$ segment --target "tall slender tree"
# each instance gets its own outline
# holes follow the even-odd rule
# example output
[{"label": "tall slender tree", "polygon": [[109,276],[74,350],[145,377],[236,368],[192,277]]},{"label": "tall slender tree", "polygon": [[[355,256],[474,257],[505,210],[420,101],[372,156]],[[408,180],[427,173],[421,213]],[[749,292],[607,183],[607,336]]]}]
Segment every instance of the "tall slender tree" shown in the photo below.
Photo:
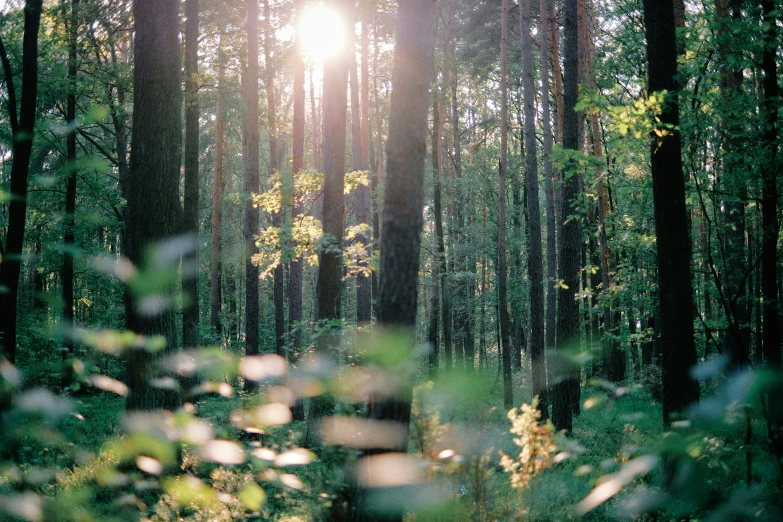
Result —
[{"label": "tall slender tree", "polygon": [[[270,176],[280,174],[278,143],[277,114],[277,102],[275,88],[276,67],[273,61],[272,51],[275,37],[270,1],[264,0],[264,57],[267,103],[266,111],[267,129],[269,144],[269,158]],[[275,327],[275,347],[277,355],[283,355],[285,343],[284,276],[284,264],[280,263],[274,268],[273,279],[274,321]],[[282,209],[272,214],[272,225],[281,228],[286,217]]]},{"label": "tall slender tree", "polygon": [[[170,256],[156,254],[157,245],[172,238],[178,233],[182,212],[179,195],[182,129],[180,110],[171,109],[181,107],[181,56],[179,38],[179,2],[175,0],[136,0],[134,4],[135,32],[134,107],[131,143],[132,147],[126,216],[125,253],[135,266],[147,265],[160,269],[160,264],[171,263]],[[154,386],[152,381],[157,363],[178,347],[178,340],[175,310],[170,306],[163,309],[146,309],[143,305],[145,296],[129,291],[126,307],[127,329],[142,336],[163,336],[166,341],[166,349],[154,353],[139,349],[129,351],[127,355],[127,384],[130,391],[125,405],[128,410],[164,408],[172,409],[178,405],[179,397],[173,391]]]},{"label": "tall slender tree", "polygon": [[[778,184],[778,111],[780,104],[776,59],[778,51],[777,24],[778,12],[774,0],[762,0],[761,5],[764,18],[764,23],[762,68],[764,73],[763,86],[764,95],[762,113],[764,118],[763,139],[766,155],[762,175],[762,226],[763,230],[762,251],[763,344],[764,356],[769,368],[776,373],[780,381],[781,361],[781,348],[780,307],[777,294],[778,281],[777,264],[777,246],[779,231],[777,216]],[[779,460],[783,452],[783,385],[779,382],[769,394],[769,417],[771,446]]]},{"label": "tall slender tree", "polygon": [[64,251],[62,271],[64,340],[63,345],[63,387],[70,386],[72,379],[72,372],[67,361],[74,356],[74,338],[73,334],[74,318],[74,266],[76,249],[75,232],[75,215],[77,188],[77,145],[76,112],[78,63],[77,63],[79,24],[79,0],[72,0],[68,25],[68,89],[66,115],[68,130],[66,139],[68,174],[66,180],[66,188],[64,226]]},{"label": "tall slender tree", "polygon": [[[539,409],[544,419],[548,416],[547,384],[546,377],[544,320],[545,309],[542,242],[536,130],[535,86],[533,66],[531,9],[532,0],[520,0],[520,29],[522,40],[522,83],[523,87],[525,127],[524,132],[526,167],[526,186],[529,248],[528,263],[528,275],[530,283],[530,354],[532,362],[532,382],[533,394],[539,396]],[[543,20],[546,11],[541,11]]]},{"label": "tall slender tree", "polygon": [[17,306],[27,205],[28,179],[37,110],[38,94],[38,43],[42,6],[42,0],[27,0],[25,5],[22,65],[22,82],[21,105],[18,109],[12,69],[4,44],[0,38],[0,53],[7,91],[13,143],[11,175],[11,201],[9,205],[7,233],[3,255],[0,265],[0,287],[5,291],[0,294],[0,354],[13,364],[16,354]]},{"label": "tall slender tree", "polygon": [[[323,239],[319,256],[319,268],[316,288],[317,302],[316,319],[324,323],[325,329],[319,336],[316,346],[320,356],[326,359],[332,359],[334,346],[339,342],[339,333],[335,331],[338,327],[332,322],[342,320],[342,297],[344,217],[345,160],[347,109],[347,92],[350,59],[347,50],[341,50],[324,59],[324,72],[322,105],[323,119],[323,164],[324,176],[323,199]],[[308,420],[306,438],[308,445],[314,444],[316,425],[319,419],[330,412],[332,401],[324,396],[313,399]],[[348,0],[332,0],[331,5],[345,21],[346,31],[350,27],[346,21],[350,19],[350,8]]]},{"label": "tall slender tree", "polygon": [[508,99],[507,72],[509,5],[508,0],[503,0],[501,18],[501,47],[500,56],[501,78],[500,82],[501,98],[500,120],[501,130],[501,145],[499,167],[497,255],[497,284],[499,323],[501,343],[504,390],[504,406],[507,410],[513,406],[513,395],[511,369],[510,321],[508,313],[507,292],[506,229],[506,183],[508,144]]},{"label": "tall slender tree", "polygon": [[221,283],[222,261],[222,250],[221,246],[222,229],[224,177],[224,145],[225,137],[224,98],[226,62],[226,55],[222,48],[222,34],[218,41],[217,59],[218,74],[217,99],[215,113],[215,160],[212,199],[212,219],[210,273],[210,325],[219,334],[222,330],[220,316],[222,293]]},{"label": "tall slender tree", "polygon": [[[433,66],[436,14],[436,0],[404,0],[399,3],[396,31],[396,41],[392,83],[389,136],[387,143],[387,178],[384,195],[378,304],[377,310],[379,326],[387,333],[394,333],[413,357],[415,333],[421,233],[423,228],[424,176],[427,130],[427,110]],[[399,422],[407,430],[410,420],[412,387],[406,378],[395,396],[380,398],[372,402],[367,415],[372,419]],[[375,511],[364,491],[360,489],[354,519],[358,521],[402,521],[402,511],[392,513]],[[397,447],[378,450],[371,453],[386,451],[407,452],[408,441],[406,436]]]},{"label": "tall slender tree", "polygon": [[188,350],[199,346],[199,294],[198,290],[199,274],[199,151],[199,120],[200,112],[198,86],[199,5],[199,0],[187,0],[185,6],[186,21],[185,26],[185,117],[184,186],[183,232],[189,235],[193,245],[183,262],[183,291],[186,300],[183,310],[183,346]]},{"label": "tall slender tree", "polygon": [[[559,245],[558,274],[561,282],[559,286],[557,326],[557,350],[556,367],[554,371],[555,381],[553,388],[553,421],[557,429],[570,431],[572,427],[573,403],[573,388],[578,381],[574,370],[568,362],[570,353],[578,349],[580,324],[579,309],[581,242],[581,222],[579,216],[571,216],[579,196],[579,185],[578,164],[571,160],[566,168],[562,189],[561,240]],[[565,0],[565,63],[564,96],[562,117],[563,123],[563,148],[575,151],[580,150],[580,117],[576,110],[579,77],[578,72],[579,51],[578,40],[578,9],[577,0]]]},{"label": "tall slender tree", "polygon": [[[252,263],[252,257],[257,251],[255,239],[258,233],[259,215],[258,209],[254,206],[250,196],[260,191],[259,174],[259,98],[258,89],[259,69],[258,0],[245,0],[247,40],[247,60],[243,84],[243,95],[245,107],[245,118],[243,124],[243,186],[246,199],[244,210],[245,270],[246,279],[245,286],[245,351],[247,355],[256,355],[259,351],[259,277],[258,268]],[[248,389],[253,387],[252,381],[247,381],[245,385]]]},{"label": "tall slender tree", "polygon": [[661,125],[651,136],[650,152],[652,171],[658,274],[660,338],[662,354],[663,422],[666,427],[683,415],[688,406],[699,399],[699,384],[691,377],[690,371],[696,362],[693,322],[693,299],[691,283],[691,249],[679,129],[679,112],[677,74],[677,41],[675,37],[674,0],[644,0],[645,31],[647,40],[648,86],[650,93],[666,96],[657,118]]}]

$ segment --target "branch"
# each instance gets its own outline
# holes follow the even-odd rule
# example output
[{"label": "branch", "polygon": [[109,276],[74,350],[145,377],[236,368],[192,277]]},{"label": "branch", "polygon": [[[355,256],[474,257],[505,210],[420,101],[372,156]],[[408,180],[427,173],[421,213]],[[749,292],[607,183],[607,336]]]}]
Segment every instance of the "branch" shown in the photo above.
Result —
[{"label": "branch", "polygon": [[1,37],[0,40],[0,60],[1,60],[8,92],[8,101],[11,124],[12,132],[15,136],[19,129],[19,122],[18,118],[16,96],[11,67],[5,47]]}]

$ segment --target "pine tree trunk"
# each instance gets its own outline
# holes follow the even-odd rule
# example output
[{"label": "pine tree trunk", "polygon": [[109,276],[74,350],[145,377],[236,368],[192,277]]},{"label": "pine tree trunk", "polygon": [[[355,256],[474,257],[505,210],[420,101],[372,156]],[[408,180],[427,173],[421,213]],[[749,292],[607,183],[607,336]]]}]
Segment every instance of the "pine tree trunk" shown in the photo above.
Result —
[{"label": "pine tree trunk", "polygon": [[[369,171],[369,142],[367,133],[369,132],[369,87],[367,83],[369,75],[368,70],[368,46],[367,25],[363,23],[361,39],[361,57],[362,61],[360,74],[354,55],[351,67],[351,101],[353,170]],[[371,198],[370,187],[361,184],[356,190],[356,224],[366,226],[366,230],[359,235],[357,239],[362,245],[365,253],[370,254],[369,247],[371,243]],[[356,277],[356,305],[357,323],[359,327],[365,327],[369,325],[372,319],[372,279],[370,275],[361,273]],[[361,73],[361,83],[357,81]]]},{"label": "pine tree trunk", "polygon": [[[243,126],[243,192],[246,199],[244,206],[245,274],[245,355],[255,355],[259,353],[259,276],[258,269],[251,261],[257,251],[254,238],[258,235],[259,211],[252,203],[251,195],[260,192],[259,173],[259,102],[258,86],[259,70],[258,49],[259,45],[258,26],[258,0],[245,0],[247,31],[247,65],[244,78],[243,87],[245,110],[245,118]],[[250,381],[245,381],[245,390],[251,390],[256,386]]]},{"label": "pine tree trunk", "polygon": [[[294,65],[292,149],[292,170],[291,179],[288,186],[293,189],[295,179],[304,169],[305,143],[305,64],[298,41],[293,55]],[[289,271],[288,299],[289,305],[289,330],[291,334],[291,347],[289,353],[289,361],[294,363],[298,360],[302,343],[302,331],[299,324],[302,320],[303,294],[303,263],[300,256],[291,261]],[[291,222],[294,227],[302,213],[297,194],[293,194],[293,199],[291,209]],[[304,403],[299,399],[292,409],[292,415],[295,420],[304,420]],[[301,10],[304,2],[297,2],[297,9]]]},{"label": "pine tree trunk", "polygon": [[[384,195],[380,273],[379,277],[378,320],[380,326],[386,333],[393,333],[412,350],[415,340],[420,243],[423,224],[424,180],[429,92],[433,63],[436,12],[436,0],[410,0],[399,4],[398,13],[394,65],[393,69],[389,135],[387,144],[388,174]],[[410,382],[404,382],[394,398],[384,397],[371,403],[368,413],[370,419],[398,422],[407,430],[410,420],[412,387]],[[364,490],[359,490],[354,520],[369,521],[403,521],[403,511],[391,512],[373,511]],[[406,436],[397,447],[380,449],[370,454],[388,451],[407,452],[408,441]]]},{"label": "pine tree trunk", "polygon": [[504,392],[504,406],[507,410],[513,406],[513,398],[511,366],[510,324],[507,303],[507,274],[506,251],[506,191],[508,116],[507,65],[508,20],[509,14],[508,0],[503,0],[502,7],[501,60],[501,79],[500,83],[501,95],[501,146],[499,166],[498,209],[497,260],[498,312],[502,357]]},{"label": "pine tree trunk", "polygon": [[[347,51],[335,54],[324,61],[324,72],[322,105],[323,117],[323,159],[324,179],[323,202],[323,227],[324,239],[319,258],[319,266],[316,290],[317,300],[316,318],[326,328],[316,340],[316,349],[321,357],[329,360],[334,358],[334,350],[340,339],[338,327],[332,322],[342,320],[341,298],[342,294],[343,260],[345,165],[348,78],[350,61]],[[326,397],[318,397],[313,400],[307,425],[306,444],[312,446],[315,441],[317,423],[320,418],[330,413],[334,402]],[[335,0],[330,4],[346,18],[350,12],[347,0]]]},{"label": "pine tree trunk", "polygon": [[764,130],[763,138],[767,154],[762,172],[763,180],[762,209],[763,233],[762,266],[763,332],[763,351],[769,369],[777,373],[778,381],[769,394],[769,420],[771,445],[774,453],[779,460],[783,454],[783,386],[780,382],[781,358],[780,310],[776,292],[778,283],[777,264],[777,246],[779,230],[777,219],[777,206],[778,190],[777,177],[778,169],[777,144],[778,134],[777,130],[779,99],[776,56],[778,51],[776,21],[778,17],[775,2],[771,0],[762,0],[761,4],[765,20],[764,42],[765,46],[762,60],[764,96],[763,102]]},{"label": "pine tree trunk", "polygon": [[[573,208],[579,193],[577,166],[573,161],[566,167],[568,174],[562,188],[561,236],[558,274],[562,283],[559,289],[557,327],[557,353],[556,367],[553,373],[557,381],[553,388],[553,412],[552,419],[557,429],[571,431],[573,410],[573,389],[577,379],[578,371],[566,362],[568,354],[579,350],[580,316],[578,295],[580,290],[581,228],[580,218],[566,220],[567,216],[574,212]],[[579,60],[577,0],[565,0],[565,69],[563,119],[563,148],[578,151],[581,143],[579,117],[575,109],[578,92],[578,64]]]},{"label": "pine tree trunk", "polygon": [[430,345],[429,362],[428,374],[430,379],[436,379],[439,368],[439,326],[440,304],[439,296],[440,274],[440,264],[439,257],[436,253],[432,258],[432,281],[429,306],[430,310],[428,330],[428,341]]},{"label": "pine tree trunk", "polygon": [[[663,138],[653,134],[651,141],[651,157],[657,250],[659,305],[658,318],[661,334],[663,401],[663,420],[666,427],[685,413],[688,406],[699,399],[699,385],[690,377],[690,370],[696,362],[693,323],[693,301],[690,270],[691,246],[685,198],[685,183],[682,164],[680,136],[678,130],[668,130]],[[679,110],[676,92],[677,56],[673,0],[644,0],[650,93],[669,92],[667,101],[658,117],[662,124],[675,126],[679,125]]]},{"label": "pine tree trunk", "polygon": [[216,110],[215,139],[215,159],[212,201],[211,257],[210,262],[210,326],[219,334],[222,330],[220,316],[222,293],[221,283],[222,263],[221,255],[222,217],[223,194],[225,122],[223,111],[224,103],[225,63],[226,57],[222,49],[222,35],[218,45],[218,86]]},{"label": "pine tree trunk", "polygon": [[[528,235],[529,243],[528,274],[530,285],[530,353],[532,365],[532,394],[539,397],[539,408],[543,419],[548,418],[548,403],[545,355],[546,351],[544,323],[545,306],[540,201],[539,195],[538,162],[536,135],[535,83],[533,65],[531,9],[531,0],[520,0],[520,30],[522,38],[522,80],[524,100],[525,132],[526,183]],[[548,91],[542,93],[542,100],[547,97],[545,119],[548,115]],[[541,20],[545,20],[546,10],[541,10]],[[542,57],[542,64],[549,58]],[[545,1],[538,3],[545,5]]]},{"label": "pine tree trunk", "polygon": [[750,364],[750,327],[747,297],[745,287],[746,272],[745,231],[745,208],[744,199],[747,194],[745,176],[747,171],[736,138],[743,131],[740,124],[742,116],[729,108],[740,89],[742,73],[729,65],[728,61],[731,53],[732,21],[737,22],[741,16],[740,6],[735,6],[734,17],[730,18],[729,7],[729,0],[716,0],[716,13],[720,24],[718,30],[718,43],[721,66],[720,89],[723,106],[720,111],[722,134],[729,137],[721,142],[723,171],[724,192],[731,195],[723,202],[725,230],[724,238],[725,246],[725,264],[726,270],[723,293],[726,299],[727,317],[730,329],[724,340],[724,349],[734,367],[746,366]]},{"label": "pine tree trunk", "polygon": [[[172,0],[135,0],[134,5],[135,31],[134,107],[131,143],[130,181],[126,213],[125,254],[134,265],[141,266],[154,262],[146,253],[151,248],[179,234],[182,212],[179,195],[182,129],[180,109],[182,105],[181,82],[181,56],[179,38],[179,2]],[[175,310],[170,306],[161,311],[150,312],[139,308],[145,296],[128,292],[126,303],[127,330],[146,337],[160,336],[166,339],[166,349],[153,353],[142,350],[130,350],[127,354],[127,383],[129,391],[125,407],[130,410],[173,409],[180,403],[176,392],[154,387],[151,381],[157,370],[156,365],[178,348],[178,340]],[[173,283],[167,290],[173,293]]]},{"label": "pine tree trunk", "polygon": [[[275,83],[276,69],[273,60],[272,51],[274,44],[274,28],[272,22],[270,4],[269,0],[264,0],[264,53],[266,92],[267,100],[266,115],[269,146],[269,155],[270,177],[280,174],[276,113],[277,109],[276,105]],[[278,355],[283,355],[285,346],[284,271],[285,267],[283,263],[278,263],[273,272],[273,295],[275,338],[275,350]],[[285,217],[284,211],[272,212],[271,221],[273,226],[282,229]]]},{"label": "pine tree trunk", "polygon": [[67,111],[66,118],[69,131],[67,135],[67,153],[68,175],[66,182],[64,226],[64,252],[61,278],[63,294],[63,326],[65,330],[63,342],[63,362],[62,387],[67,389],[73,380],[72,369],[69,359],[75,356],[73,336],[74,320],[74,260],[76,247],[75,236],[75,217],[77,186],[77,147],[75,123],[76,119],[76,83],[78,71],[77,56],[77,42],[79,27],[78,11],[79,7],[79,0],[72,0],[70,18],[68,25],[69,50],[68,65],[68,82]]},{"label": "pine tree trunk", "polygon": [[432,107],[433,120],[432,145],[431,150],[432,154],[433,190],[434,196],[433,209],[435,216],[435,227],[439,265],[440,290],[442,297],[441,306],[444,349],[444,363],[447,371],[455,368],[454,353],[454,347],[452,343],[451,328],[451,318],[450,291],[448,279],[448,266],[445,248],[442,202],[441,165],[441,133],[442,129],[438,99],[440,94],[438,87],[432,87],[433,102]]},{"label": "pine tree trunk", "polygon": [[22,82],[21,105],[18,114],[12,71],[4,45],[0,39],[0,54],[7,86],[8,100],[13,138],[13,155],[10,181],[12,198],[9,205],[7,233],[4,254],[0,263],[0,287],[7,289],[0,296],[0,353],[11,363],[15,363],[16,349],[17,306],[22,254],[24,241],[29,169],[37,110],[38,76],[38,38],[43,0],[27,0],[25,8],[22,64]]},{"label": "pine tree trunk", "polygon": [[183,292],[186,300],[183,310],[183,345],[185,349],[196,349],[199,344],[199,238],[199,125],[198,70],[199,10],[199,0],[186,0],[185,52],[185,140],[184,163],[184,198],[183,233],[189,235],[192,242],[192,248],[183,260],[182,277]]}]

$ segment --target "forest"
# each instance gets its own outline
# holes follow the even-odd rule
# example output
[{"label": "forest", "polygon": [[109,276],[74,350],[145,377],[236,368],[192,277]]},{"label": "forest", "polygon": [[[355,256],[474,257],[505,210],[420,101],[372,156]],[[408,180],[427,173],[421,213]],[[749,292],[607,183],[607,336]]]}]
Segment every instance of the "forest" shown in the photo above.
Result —
[{"label": "forest", "polygon": [[0,0],[0,520],[39,522],[276,520],[281,522],[336,521],[783,521],[783,280],[780,62],[783,58],[783,1],[759,0]]}]

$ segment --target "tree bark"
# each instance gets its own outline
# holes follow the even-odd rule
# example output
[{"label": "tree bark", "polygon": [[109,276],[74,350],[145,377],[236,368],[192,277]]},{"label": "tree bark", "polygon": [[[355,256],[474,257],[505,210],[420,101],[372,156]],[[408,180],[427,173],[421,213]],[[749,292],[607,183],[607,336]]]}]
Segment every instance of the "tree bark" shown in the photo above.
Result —
[{"label": "tree bark", "polygon": [[511,350],[509,330],[510,329],[507,302],[506,223],[506,190],[508,115],[507,69],[507,50],[509,9],[508,0],[503,0],[502,4],[501,35],[501,79],[500,83],[501,97],[501,145],[499,167],[498,212],[497,269],[498,313],[501,343],[503,372],[504,394],[504,406],[507,410],[513,406],[513,395],[511,375]]},{"label": "tree bark", "polygon": [[451,307],[447,255],[445,249],[444,227],[443,223],[441,169],[441,135],[442,127],[439,106],[439,90],[436,86],[432,88],[433,101],[432,106],[433,121],[432,134],[432,165],[434,193],[433,209],[435,216],[435,228],[437,244],[437,253],[439,264],[439,278],[440,282],[442,323],[444,348],[444,363],[447,371],[453,369],[455,365],[454,358],[454,349],[451,331]]},{"label": "tree bark", "polygon": [[78,170],[76,162],[77,158],[76,123],[76,84],[78,71],[77,54],[78,33],[79,29],[79,0],[72,0],[70,18],[67,26],[69,43],[68,72],[68,90],[66,115],[67,125],[69,130],[66,138],[67,144],[67,155],[68,175],[66,181],[64,228],[64,252],[61,278],[63,295],[63,323],[64,333],[62,358],[63,362],[62,387],[66,388],[70,386],[73,379],[72,370],[72,364],[68,361],[75,356],[73,335],[74,321],[74,268],[76,244],[75,237],[75,215],[77,188],[77,178]]},{"label": "tree bark", "polygon": [[[387,142],[388,174],[384,195],[378,304],[377,312],[380,327],[385,331],[397,335],[399,340],[406,343],[412,357],[415,340],[420,243],[423,220],[425,156],[426,152],[428,92],[433,69],[434,40],[436,19],[436,0],[407,0],[399,3],[392,85],[389,137]],[[370,404],[368,418],[401,423],[407,429],[410,421],[411,399],[412,391],[408,365],[404,365],[404,382],[394,397],[382,397]],[[360,489],[354,520],[402,521],[403,512],[375,512],[364,491]],[[392,451],[407,452],[408,442],[406,437]]]},{"label": "tree bark", "polygon": [[763,349],[768,368],[777,374],[778,382],[769,393],[769,419],[771,446],[774,453],[779,460],[783,452],[783,393],[780,382],[781,354],[780,311],[776,290],[778,284],[777,263],[777,246],[779,230],[777,219],[777,205],[778,191],[777,176],[778,168],[777,141],[778,109],[780,102],[779,98],[776,56],[778,51],[776,22],[777,18],[776,3],[772,0],[762,0],[761,4],[764,17],[764,50],[762,60],[762,68],[764,72],[763,86],[764,94],[762,112],[764,119],[763,139],[766,155],[762,175],[763,182],[762,205],[763,236],[762,259],[763,339]]},{"label": "tree bark", "polygon": [[[295,181],[304,169],[305,145],[305,105],[306,101],[305,84],[305,65],[300,46],[298,41],[295,46],[293,60],[294,77],[293,94],[292,156],[292,168],[291,179],[288,184],[289,190],[293,190]],[[290,346],[288,354],[288,362],[295,363],[299,358],[302,342],[302,330],[299,324],[302,320],[303,294],[303,263],[301,257],[297,257],[291,260],[289,270],[288,290]],[[291,222],[294,227],[302,212],[298,195],[294,193],[289,197],[291,200]],[[305,420],[304,403],[300,398],[292,408],[292,415],[295,420]],[[302,9],[303,2],[297,2],[297,9]]]},{"label": "tree bark", "polygon": [[[179,37],[179,2],[172,0],[136,0],[134,4],[135,32],[134,106],[131,144],[130,176],[126,214],[125,254],[134,265],[166,269],[171,261],[161,261],[159,255],[150,255],[151,249],[179,234],[182,210],[179,195],[182,129],[180,109],[182,105],[181,82],[181,57]],[[163,408],[172,410],[180,403],[176,392],[155,387],[150,380],[156,373],[156,365],[178,347],[175,311],[171,305],[160,311],[143,309],[144,298],[149,296],[128,291],[126,300],[126,321],[128,330],[144,337],[160,336],[166,339],[166,349],[153,353],[138,348],[127,352],[127,383],[129,391],[125,407],[130,410]]]},{"label": "tree bark", "polygon": [[[573,410],[573,389],[578,382],[578,371],[566,362],[568,354],[579,350],[580,318],[578,295],[580,291],[581,220],[579,216],[568,219],[579,196],[578,165],[570,161],[566,168],[562,191],[561,240],[558,273],[562,283],[559,290],[557,328],[557,358],[554,374],[556,382],[553,387],[553,421],[557,429],[571,431]],[[579,116],[575,109],[578,96],[578,64],[579,60],[577,0],[565,0],[565,64],[563,122],[563,148],[578,151],[581,143]]]},{"label": "tree bark", "polygon": [[183,345],[185,349],[196,349],[199,344],[199,239],[199,118],[200,114],[198,86],[199,0],[187,0],[185,8],[186,12],[185,41],[185,138],[184,165],[184,214],[183,233],[189,235],[194,246],[183,260],[182,281],[185,304],[183,308]]},{"label": "tree bark", "polygon": [[[545,309],[541,220],[538,173],[538,163],[536,131],[535,83],[533,65],[531,8],[531,0],[520,0],[520,29],[522,37],[522,76],[524,103],[525,127],[526,189],[529,243],[528,274],[530,285],[530,352],[532,367],[532,394],[539,397],[539,409],[543,419],[548,418],[548,403],[546,374],[544,317]],[[543,117],[548,118],[548,90],[542,93],[542,102],[546,97],[546,111]],[[546,8],[541,11],[541,20],[545,20]],[[542,64],[547,61],[548,56],[542,55]],[[539,5],[545,8],[546,1],[542,0]],[[543,36],[542,43],[547,38]],[[547,24],[541,23],[542,28]]]},{"label": "tree bark", "polygon": [[220,318],[222,288],[221,287],[222,260],[221,251],[222,214],[224,180],[224,145],[225,135],[224,100],[226,57],[222,49],[222,34],[218,46],[217,56],[218,62],[218,87],[216,109],[215,140],[215,159],[212,201],[211,257],[210,264],[210,325],[217,333],[221,333],[222,329]]},{"label": "tree bark", "polygon": [[[369,51],[368,46],[367,24],[363,22],[361,40],[361,73],[355,59],[355,52],[351,68],[351,102],[353,170],[369,171],[369,114],[368,55]],[[366,255],[372,254],[369,250],[372,232],[371,225],[371,195],[369,186],[361,185],[355,191],[356,213],[356,223],[367,228],[357,238]],[[356,279],[356,307],[357,323],[360,328],[368,326],[372,319],[372,277],[359,272]],[[359,82],[359,74],[361,74],[361,82]]]},{"label": "tree bark", "polygon": [[[665,428],[685,413],[688,406],[699,399],[699,385],[690,377],[690,370],[696,362],[693,323],[693,302],[690,267],[691,249],[679,130],[666,129],[662,138],[653,133],[650,144],[657,248],[659,307],[658,319],[661,333],[663,401],[663,419]],[[644,4],[649,78],[648,87],[650,93],[666,93],[667,99],[658,117],[661,124],[676,127],[679,123],[679,111],[677,93],[677,48],[673,0],[645,0]]]},{"label": "tree bark", "polygon": [[0,354],[13,364],[16,354],[17,303],[23,244],[24,240],[27,199],[29,166],[31,157],[37,109],[38,77],[38,38],[43,0],[27,0],[24,13],[24,34],[23,38],[21,106],[18,112],[12,71],[5,48],[0,39],[0,50],[8,95],[8,101],[13,139],[13,155],[11,171],[11,201],[9,205],[7,234],[4,254],[0,266],[0,286],[6,290],[0,296]]},{"label": "tree bark", "polygon": [[[274,44],[274,28],[272,22],[270,4],[269,0],[264,0],[263,4],[264,14],[264,58],[267,105],[266,112],[269,155],[270,178],[280,174],[278,145],[277,114],[275,87],[276,68],[273,61],[272,52]],[[284,296],[285,292],[284,281],[284,263],[278,263],[273,272],[273,296],[275,335],[275,350],[278,355],[283,355],[285,348],[285,323]],[[271,224],[281,230],[284,225],[285,216],[283,208],[278,212],[273,212],[271,216]]]},{"label": "tree bark", "polygon": [[[255,239],[258,233],[259,211],[254,206],[251,199],[252,195],[260,191],[259,174],[259,101],[258,86],[259,70],[258,49],[259,45],[258,26],[258,0],[245,0],[247,30],[247,62],[243,86],[243,95],[245,107],[245,118],[243,128],[243,185],[245,201],[244,208],[245,272],[246,277],[245,290],[245,355],[255,355],[259,353],[259,279],[258,268],[252,263],[252,257],[257,251]],[[253,390],[254,384],[250,381],[245,381],[245,390]]]},{"label": "tree bark", "polygon": [[[319,266],[316,290],[317,302],[316,318],[325,328],[316,341],[316,349],[322,358],[329,360],[334,358],[334,348],[339,342],[339,333],[334,322],[342,318],[341,298],[342,290],[343,263],[345,161],[347,109],[347,92],[350,61],[348,51],[337,53],[325,60],[323,68],[324,72],[322,105],[323,117],[323,157],[324,179],[323,202],[323,237],[322,249],[319,255]],[[326,397],[318,397],[313,400],[307,425],[306,440],[308,445],[314,445],[317,421],[332,410],[333,401]],[[334,0],[330,4],[349,20],[350,10],[347,0]]]},{"label": "tree bark", "polygon": [[737,22],[741,16],[740,6],[735,5],[734,17],[730,17],[729,0],[715,0],[716,12],[720,26],[717,31],[721,73],[720,89],[723,105],[720,110],[722,134],[727,137],[721,142],[722,156],[724,190],[730,195],[723,201],[724,215],[724,250],[725,272],[723,294],[726,300],[725,306],[730,330],[724,340],[724,349],[735,368],[750,365],[750,326],[745,281],[747,271],[745,245],[745,207],[744,200],[747,194],[745,175],[747,168],[743,163],[742,152],[739,148],[738,139],[742,131],[742,115],[731,108],[739,91],[742,74],[728,63],[731,53],[732,21]]}]

